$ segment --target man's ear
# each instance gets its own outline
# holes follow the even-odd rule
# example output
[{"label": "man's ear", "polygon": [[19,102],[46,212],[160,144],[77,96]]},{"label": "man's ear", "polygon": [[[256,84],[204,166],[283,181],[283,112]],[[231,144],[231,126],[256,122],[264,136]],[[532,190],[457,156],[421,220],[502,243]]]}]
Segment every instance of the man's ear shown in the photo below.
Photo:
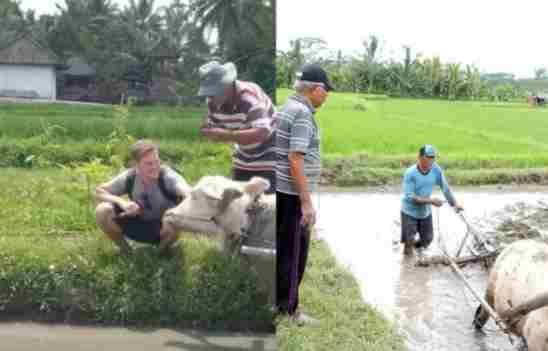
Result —
[{"label": "man's ear", "polygon": [[223,191],[219,205],[219,209],[220,213],[224,212],[231,202],[240,197],[243,196],[243,192],[237,189],[233,188],[228,188]]}]

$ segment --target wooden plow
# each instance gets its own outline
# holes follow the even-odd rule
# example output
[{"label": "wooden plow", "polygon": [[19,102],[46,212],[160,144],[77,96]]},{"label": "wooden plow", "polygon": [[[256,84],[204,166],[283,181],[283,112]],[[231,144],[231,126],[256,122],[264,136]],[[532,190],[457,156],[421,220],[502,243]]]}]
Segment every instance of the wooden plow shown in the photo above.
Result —
[{"label": "wooden plow", "polygon": [[[481,233],[472,226],[462,211],[456,213],[466,226],[466,232],[453,259],[454,263],[458,265],[463,265],[474,262],[483,262],[487,268],[489,262],[492,262],[500,252],[491,245],[483,238]],[[431,264],[439,264],[450,265],[449,257],[446,253],[439,255],[425,256],[421,255],[416,264],[418,266],[428,266]],[[461,256],[465,247],[467,248],[470,254],[466,256]],[[468,243],[470,236],[473,240],[473,243]],[[441,234],[438,235],[441,239]]]}]

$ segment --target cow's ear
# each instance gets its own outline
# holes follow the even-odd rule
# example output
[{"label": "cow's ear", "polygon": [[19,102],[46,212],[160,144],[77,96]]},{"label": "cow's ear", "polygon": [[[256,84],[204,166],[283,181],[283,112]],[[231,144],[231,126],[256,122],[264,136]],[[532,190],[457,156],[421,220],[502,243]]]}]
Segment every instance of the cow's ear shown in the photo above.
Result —
[{"label": "cow's ear", "polygon": [[[197,185],[193,188],[202,192],[206,197],[217,200],[221,200],[222,198],[223,190],[228,188],[227,181],[224,177],[216,176],[206,176],[201,178]],[[232,182],[231,180],[228,181]]]},{"label": "cow's ear", "polygon": [[219,209],[221,213],[224,212],[231,202],[240,197],[243,195],[243,192],[238,189],[234,188],[228,188],[223,191],[219,205]]},{"label": "cow's ear", "polygon": [[256,197],[259,196],[265,192],[270,186],[270,182],[267,180],[263,178],[259,177],[252,177],[250,181],[244,186],[244,192],[248,194],[252,197]]}]

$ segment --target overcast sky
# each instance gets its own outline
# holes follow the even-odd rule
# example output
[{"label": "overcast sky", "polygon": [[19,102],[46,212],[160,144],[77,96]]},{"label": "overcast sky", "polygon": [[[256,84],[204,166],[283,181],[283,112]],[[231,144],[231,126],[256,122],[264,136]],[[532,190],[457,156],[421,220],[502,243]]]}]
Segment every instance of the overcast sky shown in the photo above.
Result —
[{"label": "overcast sky", "polygon": [[464,0],[422,0],[418,1],[400,0],[375,0],[371,1],[351,0],[321,1],[313,0],[278,0],[277,25],[277,44],[279,49],[288,49],[290,40],[300,37],[319,37],[327,41],[330,48],[350,53],[362,50],[362,41],[374,33],[384,42],[383,55],[402,61],[404,54],[403,45],[411,46],[413,52],[419,52],[426,56],[438,55],[445,62],[473,63],[483,71],[496,72],[501,71],[515,73],[518,77],[533,76],[535,68],[548,66],[548,46],[546,42],[546,24],[548,16],[548,1]]},{"label": "overcast sky", "polygon": [[[356,53],[362,50],[362,41],[375,33],[381,40],[381,52],[384,58],[403,59],[403,45],[410,46],[414,52],[427,56],[438,55],[444,61],[476,64],[483,72],[497,72],[501,71],[514,73],[519,77],[533,76],[535,68],[548,66],[548,49],[545,24],[548,14],[548,1],[532,0],[528,2],[500,0],[423,0],[419,1],[399,0],[343,0],[329,1],[307,0],[278,0],[277,25],[277,47],[285,51],[289,46],[289,41],[299,37],[319,37],[327,41],[329,48],[335,51],[339,49],[348,54]],[[21,0],[22,9],[34,8],[38,14],[55,12],[55,3],[65,3],[57,0]],[[172,0],[155,0],[156,7],[168,5]],[[123,8],[130,0],[113,0]]]}]

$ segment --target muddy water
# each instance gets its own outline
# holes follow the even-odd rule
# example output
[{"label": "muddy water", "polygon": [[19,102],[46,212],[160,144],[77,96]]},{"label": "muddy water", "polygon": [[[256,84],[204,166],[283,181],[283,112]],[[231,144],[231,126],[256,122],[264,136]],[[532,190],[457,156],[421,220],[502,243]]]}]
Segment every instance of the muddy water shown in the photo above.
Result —
[{"label": "muddy water", "polygon": [[[426,268],[414,267],[415,259],[404,259],[399,241],[400,229],[400,193],[389,193],[329,192],[321,194],[314,199],[318,210],[318,235],[328,243],[340,263],[348,267],[358,281],[365,301],[375,306],[386,316],[397,323],[404,338],[408,350],[517,350],[518,346],[512,346],[505,335],[498,331],[491,320],[486,326],[484,333],[477,333],[471,325],[477,302],[449,267],[437,265]],[[487,190],[455,189],[456,198],[465,206],[465,215],[473,226],[484,233],[493,232],[496,225],[506,220],[546,206],[544,201],[548,200],[548,188],[524,192],[493,189]],[[438,210],[433,209],[434,231],[434,241],[425,255],[440,254],[438,238],[441,233],[450,252],[455,253],[460,242],[466,231],[466,226],[447,204]],[[476,291],[483,295],[487,280],[487,272],[477,264],[465,266],[464,271]]]}]

